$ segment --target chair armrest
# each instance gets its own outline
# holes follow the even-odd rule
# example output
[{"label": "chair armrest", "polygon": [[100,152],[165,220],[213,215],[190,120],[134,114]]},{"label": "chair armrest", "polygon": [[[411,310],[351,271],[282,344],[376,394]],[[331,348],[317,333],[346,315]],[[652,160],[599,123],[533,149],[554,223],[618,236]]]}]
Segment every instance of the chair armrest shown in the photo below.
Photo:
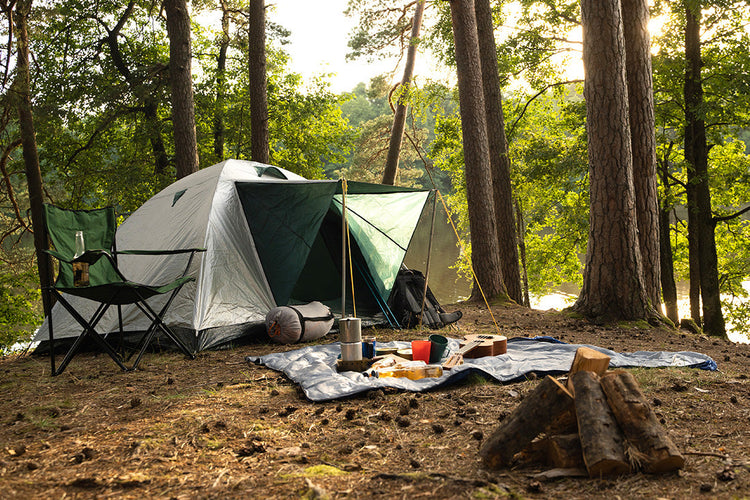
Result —
[{"label": "chair armrest", "polygon": [[103,250],[87,250],[80,256],[76,258],[69,258],[66,256],[55,250],[47,249],[43,249],[44,252],[61,261],[70,264],[74,262],[83,262],[92,265],[98,261],[103,256],[111,257],[107,251]]}]

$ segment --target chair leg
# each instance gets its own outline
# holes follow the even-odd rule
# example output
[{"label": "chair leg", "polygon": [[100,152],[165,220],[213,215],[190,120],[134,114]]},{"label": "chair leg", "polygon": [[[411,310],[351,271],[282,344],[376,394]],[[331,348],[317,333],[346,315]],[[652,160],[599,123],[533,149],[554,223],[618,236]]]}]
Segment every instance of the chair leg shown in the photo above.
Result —
[{"label": "chair leg", "polygon": [[48,328],[50,352],[50,370],[51,377],[56,375],[55,362],[55,351],[54,340],[53,327],[52,308],[52,304],[55,302],[52,300],[53,294],[48,287],[45,291],[48,297],[48,304],[50,304],[50,308],[48,318]]},{"label": "chair leg", "polygon": [[162,318],[170,306],[172,302],[182,287],[181,286],[173,290],[169,298],[158,314],[150,307],[146,300],[141,297],[142,301],[136,302],[136,305],[152,322],[149,328],[144,335],[138,345],[138,355],[134,363],[131,367],[132,370],[137,369],[141,359],[156,334],[156,329],[159,328],[177,345],[184,354],[192,359],[195,359],[195,355],[163,321]]},{"label": "chair leg", "polygon": [[141,359],[156,334],[158,328],[162,330],[180,349],[184,354],[192,359],[195,359],[195,355],[184,343],[163,321],[161,317],[166,311],[171,302],[171,298],[158,314],[144,301],[136,303],[139,308],[152,322],[149,328],[139,344],[138,356],[131,367],[131,371],[137,369]]},{"label": "chair leg", "polygon": [[121,357],[116,353],[106,340],[101,337],[95,329],[96,326],[101,319],[108,308],[108,304],[101,304],[88,322],[60,295],[58,300],[65,308],[84,329],[81,335],[77,337],[73,344],[69,349],[64,358],[55,371],[53,368],[53,376],[59,375],[64,371],[68,364],[80,348],[84,338],[88,336],[107,353],[118,366],[124,371],[129,370],[122,361]]}]

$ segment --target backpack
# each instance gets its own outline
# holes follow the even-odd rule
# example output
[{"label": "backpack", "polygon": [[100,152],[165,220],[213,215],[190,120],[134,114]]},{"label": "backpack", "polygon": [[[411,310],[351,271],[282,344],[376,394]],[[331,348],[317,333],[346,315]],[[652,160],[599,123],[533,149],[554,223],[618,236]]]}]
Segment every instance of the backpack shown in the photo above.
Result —
[{"label": "backpack", "polygon": [[[413,328],[419,325],[422,311],[422,300],[425,289],[425,277],[420,271],[403,268],[398,273],[388,305],[402,328]],[[463,316],[460,310],[452,313],[446,313],[428,286],[426,292],[426,299],[424,303],[424,310],[421,323],[427,328],[438,329],[457,321]]]}]

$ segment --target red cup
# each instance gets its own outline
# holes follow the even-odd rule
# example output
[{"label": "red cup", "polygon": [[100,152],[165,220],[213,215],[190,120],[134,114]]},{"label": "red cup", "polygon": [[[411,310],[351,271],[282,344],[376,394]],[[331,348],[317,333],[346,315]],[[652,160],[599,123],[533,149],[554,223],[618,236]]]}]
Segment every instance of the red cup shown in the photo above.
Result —
[{"label": "red cup", "polygon": [[425,362],[425,363],[429,363],[431,346],[431,342],[428,340],[415,340],[411,342],[412,352],[412,358],[414,361],[421,360]]}]

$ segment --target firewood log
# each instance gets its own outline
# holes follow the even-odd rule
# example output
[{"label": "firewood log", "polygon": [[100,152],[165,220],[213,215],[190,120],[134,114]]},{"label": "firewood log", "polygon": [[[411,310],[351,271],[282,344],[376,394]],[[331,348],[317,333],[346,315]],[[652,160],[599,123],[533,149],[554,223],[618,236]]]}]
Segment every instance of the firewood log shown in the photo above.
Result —
[{"label": "firewood log", "polygon": [[548,463],[558,468],[582,468],[584,464],[583,459],[580,439],[578,434],[566,434],[562,435],[549,436],[548,441],[547,449],[548,453],[547,458]]},{"label": "firewood log", "polygon": [[630,444],[638,450],[642,469],[646,472],[653,473],[661,473],[673,471],[683,467],[685,460],[669,437],[664,427],[660,424],[632,374],[624,370],[617,370],[602,377],[601,383],[609,404],[618,422]]},{"label": "firewood log", "polygon": [[575,407],[584,462],[591,477],[599,477],[623,474],[629,472],[630,468],[625,455],[624,440],[622,433],[608,405],[597,375],[589,371],[578,371],[572,377],[572,381],[575,391]]},{"label": "firewood log", "polygon": [[579,371],[592,371],[601,376],[607,371],[609,364],[611,358],[604,353],[588,347],[582,346],[576,350],[575,356],[569,372],[566,388],[575,396],[572,384],[572,378],[573,374]]},{"label": "firewood log", "polygon": [[555,421],[557,416],[571,410],[573,406],[573,399],[569,392],[554,378],[547,375],[537,386],[517,407],[509,416],[505,418],[482,445],[479,452],[481,458],[485,466],[492,469],[496,469],[510,464],[514,455],[522,450],[536,437]]}]

